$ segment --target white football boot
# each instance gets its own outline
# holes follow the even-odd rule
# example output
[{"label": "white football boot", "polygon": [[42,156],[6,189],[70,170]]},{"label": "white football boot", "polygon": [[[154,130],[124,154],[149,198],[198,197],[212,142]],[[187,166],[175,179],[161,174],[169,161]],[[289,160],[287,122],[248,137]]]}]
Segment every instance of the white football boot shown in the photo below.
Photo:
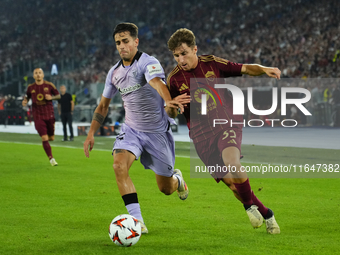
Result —
[{"label": "white football boot", "polygon": [[254,205],[251,206],[251,207],[246,210],[248,216],[251,224],[253,227],[254,228],[258,228],[262,226],[264,220],[261,214],[258,210],[258,206]]},{"label": "white football boot", "polygon": [[179,187],[177,190],[178,195],[181,200],[185,200],[188,196],[189,190],[183,178],[181,171],[179,169],[175,169],[174,172],[174,176],[179,177],[180,181],[181,179]]},{"label": "white football boot", "polygon": [[50,161],[51,165],[54,166],[58,166],[58,164],[54,158],[53,157]]},{"label": "white football boot", "polygon": [[274,214],[271,209],[268,208],[272,214],[272,216],[270,218],[266,219],[265,220],[266,225],[266,229],[269,234],[280,234],[280,228],[275,219]]},{"label": "white football boot", "polygon": [[137,220],[140,222],[141,226],[141,233],[143,234],[147,234],[148,232],[148,230],[145,224],[140,220]]}]

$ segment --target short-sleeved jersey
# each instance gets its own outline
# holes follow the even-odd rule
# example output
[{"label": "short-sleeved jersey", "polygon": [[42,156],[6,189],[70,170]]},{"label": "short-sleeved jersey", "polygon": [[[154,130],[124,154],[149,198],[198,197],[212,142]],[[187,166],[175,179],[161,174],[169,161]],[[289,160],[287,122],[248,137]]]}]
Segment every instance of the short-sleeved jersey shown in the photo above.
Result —
[{"label": "short-sleeved jersey", "polygon": [[107,98],[112,98],[118,92],[121,94],[125,110],[125,124],[126,124],[136,130],[144,132],[164,132],[168,129],[169,119],[164,109],[164,101],[158,93],[148,82],[154,78],[158,77],[164,80],[165,76],[164,71],[157,59],[144,53],[138,51],[133,60],[130,66],[124,66],[122,60],[113,66],[108,73],[105,84],[103,96]]},{"label": "short-sleeved jersey", "polygon": [[[225,125],[217,125],[213,128],[213,119],[227,119],[229,122],[231,118],[235,122],[242,121],[242,116],[238,115],[233,115],[233,99],[226,89],[216,89],[213,91],[212,89],[216,83],[218,78],[225,78],[235,76],[241,76],[241,72],[242,64],[234,63],[212,55],[203,55],[198,57],[198,64],[196,68],[189,71],[184,71],[178,64],[169,75],[167,79],[167,85],[173,98],[186,93],[191,96],[191,102],[185,109],[184,113],[190,133],[190,137],[195,141],[201,141],[210,138],[225,129]],[[216,91],[221,100],[221,103],[209,96],[207,98],[207,115],[201,115],[201,96],[203,93],[207,94],[206,90],[214,96]],[[204,79],[203,85],[200,78]]]},{"label": "short-sleeved jersey", "polygon": [[35,83],[29,85],[26,92],[27,98],[32,100],[32,108],[34,119],[35,120],[46,120],[53,119],[55,118],[52,100],[47,100],[45,99],[45,95],[50,94],[51,96],[55,95],[59,95],[59,93],[54,84],[50,82],[44,80],[43,84],[39,85]]}]

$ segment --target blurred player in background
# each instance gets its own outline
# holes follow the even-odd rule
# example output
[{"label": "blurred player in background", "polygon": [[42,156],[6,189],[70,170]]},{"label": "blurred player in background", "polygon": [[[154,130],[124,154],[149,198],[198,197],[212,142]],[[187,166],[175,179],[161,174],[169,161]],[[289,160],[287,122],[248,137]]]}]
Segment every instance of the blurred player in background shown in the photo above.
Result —
[{"label": "blurred player in background", "polygon": [[113,35],[121,60],[112,67],[108,73],[101,100],[95,111],[88,136],[84,143],[84,153],[89,158],[89,146],[91,151],[94,144],[94,134],[103,122],[108,111],[110,102],[117,92],[121,94],[125,109],[125,122],[121,128],[121,132],[116,138],[113,148],[114,161],[113,166],[119,191],[129,213],[140,221],[142,226],[142,233],[148,232],[143,220],[135,187],[129,175],[129,170],[133,162],[139,158],[145,169],[150,169],[154,171],[159,190],[168,196],[177,190],[179,198],[183,200],[188,197],[188,188],[183,178],[180,170],[174,168],[175,159],[174,142],[170,125],[170,119],[164,109],[164,100],[168,107],[177,111],[179,107],[183,112],[183,105],[171,100],[170,94],[164,82],[165,74],[158,60],[142,52],[137,49],[139,43],[137,26],[131,23],[122,23],[116,26]]},{"label": "blurred player in background", "polygon": [[66,92],[66,86],[62,85],[61,87],[60,85],[60,91],[61,97],[58,101],[58,111],[62,122],[63,128],[63,132],[64,136],[62,140],[62,141],[66,141],[68,140],[67,135],[67,125],[68,125],[70,132],[70,141],[73,141],[74,137],[72,123],[72,117],[74,109],[74,102],[72,98],[72,95]]},{"label": "blurred player in background", "polygon": [[[218,173],[212,174],[217,182],[221,180],[233,191],[235,195],[243,204],[251,223],[254,228],[260,227],[265,219],[267,229],[267,233],[276,234],[280,233],[280,229],[271,210],[263,205],[255,195],[251,189],[246,172],[241,172],[240,153],[241,149],[242,129],[242,125],[235,125],[229,128],[224,125],[219,125],[213,128],[213,119],[231,119],[235,122],[243,122],[242,116],[233,115],[232,108],[232,96],[224,89],[220,90],[216,89],[221,94],[222,104],[207,110],[207,116],[211,118],[202,121],[202,115],[195,117],[193,115],[190,122],[190,105],[193,112],[201,111],[201,105],[192,94],[192,103],[187,104],[190,97],[190,91],[199,91],[198,82],[190,82],[190,79],[205,78],[205,82],[214,88],[214,80],[218,78],[223,78],[245,74],[255,76],[266,74],[271,77],[279,79],[281,71],[277,68],[266,67],[255,64],[254,65],[233,63],[224,59],[211,55],[197,56],[197,48],[193,32],[187,29],[178,29],[170,38],[168,42],[168,47],[178,64],[168,77],[167,82],[172,98],[185,105],[185,110],[184,114],[190,132],[190,136],[194,143],[198,155],[206,166],[230,166],[238,170],[234,173]],[[177,113],[174,109],[166,107],[167,112],[172,118],[176,117]]]},{"label": "blurred player in background", "polygon": [[43,147],[49,159],[52,166],[56,166],[58,165],[52,154],[52,150],[49,141],[54,141],[55,121],[54,111],[53,107],[52,100],[56,100],[60,99],[60,95],[54,84],[50,82],[44,80],[44,71],[40,68],[36,68],[33,73],[33,78],[35,79],[35,83],[28,85],[26,93],[22,102],[22,104],[25,108],[30,98],[32,101],[32,110],[35,127],[42,139]]}]

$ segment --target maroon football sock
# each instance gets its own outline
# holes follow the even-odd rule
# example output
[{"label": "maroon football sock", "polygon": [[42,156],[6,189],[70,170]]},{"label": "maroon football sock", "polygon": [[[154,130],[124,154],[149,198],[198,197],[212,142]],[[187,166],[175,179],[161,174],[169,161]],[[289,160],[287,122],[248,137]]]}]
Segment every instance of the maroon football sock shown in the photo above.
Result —
[{"label": "maroon football sock", "polygon": [[249,183],[249,179],[246,180],[246,181],[240,184],[238,183],[234,183],[234,184],[236,188],[238,193],[242,200],[244,205],[249,207],[253,204],[252,195],[252,191]]},{"label": "maroon football sock", "polygon": [[53,158],[52,153],[51,147],[48,141],[43,141],[42,144],[43,142],[43,147],[46,153],[49,158],[50,159],[52,159]]},{"label": "maroon football sock", "polygon": [[262,216],[265,217],[266,217],[266,216],[268,212],[268,208],[263,205],[261,201],[257,198],[253,192],[252,190],[252,200],[255,205],[258,206],[258,209]]}]

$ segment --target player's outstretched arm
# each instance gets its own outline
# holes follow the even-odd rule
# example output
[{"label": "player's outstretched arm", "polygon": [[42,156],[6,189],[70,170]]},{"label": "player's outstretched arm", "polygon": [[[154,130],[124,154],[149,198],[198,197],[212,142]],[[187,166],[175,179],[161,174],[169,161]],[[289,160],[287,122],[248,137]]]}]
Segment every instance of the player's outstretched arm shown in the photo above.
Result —
[{"label": "player's outstretched arm", "polygon": [[257,76],[261,75],[266,74],[270,77],[275,78],[279,80],[280,78],[281,72],[278,68],[274,67],[266,67],[261,65],[255,64],[243,64],[241,71],[242,74],[247,74],[253,76]]},{"label": "player's outstretched arm", "polygon": [[46,100],[59,100],[61,98],[60,94],[51,96],[50,94],[46,94],[45,97]]},{"label": "player's outstretched arm", "polygon": [[[187,106],[188,103],[190,103],[190,95],[187,95],[187,93],[180,95],[174,98],[173,97],[173,101],[175,101],[183,105],[184,107]],[[167,113],[171,118],[175,118],[179,112],[174,109],[175,108],[166,107],[165,109]]]},{"label": "player's outstretched arm", "polygon": [[108,112],[109,106],[111,99],[107,98],[106,98],[102,96],[101,100],[98,106],[95,110],[91,124],[91,126],[86,139],[83,145],[84,151],[86,157],[89,157],[89,151],[93,150],[94,142],[94,135],[95,133],[103,123],[106,116]]},{"label": "player's outstretched arm", "polygon": [[171,99],[170,93],[166,85],[161,78],[156,77],[149,81],[149,84],[155,89],[156,89],[159,94],[163,99],[165,101],[166,107],[166,111],[170,117],[175,114],[176,117],[177,113],[175,113],[173,113],[178,111],[179,108],[181,113],[185,112],[184,111],[184,108],[182,104],[178,102]]},{"label": "player's outstretched arm", "polygon": [[182,94],[172,99],[175,101],[182,104],[184,107],[187,106],[188,103],[190,103],[190,95],[187,95],[187,93],[183,93],[185,94]]}]

